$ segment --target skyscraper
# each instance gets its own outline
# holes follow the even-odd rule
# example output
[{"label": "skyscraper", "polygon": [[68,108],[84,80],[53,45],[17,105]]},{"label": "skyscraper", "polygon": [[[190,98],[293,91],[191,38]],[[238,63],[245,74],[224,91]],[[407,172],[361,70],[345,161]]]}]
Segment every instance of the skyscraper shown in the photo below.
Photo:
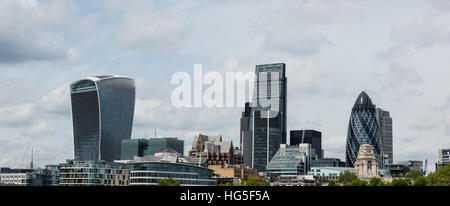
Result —
[{"label": "skyscraper", "polygon": [[357,158],[360,146],[364,144],[368,144],[373,146],[377,162],[379,167],[381,166],[381,136],[379,127],[376,118],[376,108],[369,96],[363,91],[358,97],[352,109],[349,123],[346,146],[346,163],[348,167],[354,167],[354,163]]},{"label": "skyscraper", "polygon": [[385,111],[380,108],[377,108],[376,112],[376,116],[378,124],[380,129],[381,137],[381,156],[383,160],[382,162],[382,166],[380,167],[385,168],[386,163],[387,164],[393,164],[393,135],[392,118],[390,117],[390,113],[389,111]]},{"label": "skyscraper", "polygon": [[278,150],[281,144],[286,144],[286,86],[287,82],[285,64],[283,63],[274,64],[256,65],[255,78],[253,98],[251,106],[250,122],[249,126],[250,126],[252,146],[251,167],[256,168],[260,171],[264,171],[271,158],[273,157]]},{"label": "skyscraper", "polygon": [[242,152],[244,164],[248,165],[249,166],[251,165],[252,157],[252,137],[250,129],[250,118],[251,110],[250,103],[246,101],[245,106],[245,110],[246,111],[242,112],[242,116],[240,120],[240,149]]},{"label": "skyscraper", "polygon": [[320,131],[312,130],[291,130],[290,133],[290,145],[297,145],[303,143],[309,143],[314,151],[314,154],[319,158],[323,158],[322,143],[322,134]]},{"label": "skyscraper", "polygon": [[126,77],[105,75],[89,77],[77,81],[70,85],[73,124],[74,144],[74,154],[76,160],[91,161],[101,161],[99,160],[111,161],[120,159],[121,149],[121,141],[124,139],[130,139],[134,114],[135,98],[135,91],[134,80]]}]

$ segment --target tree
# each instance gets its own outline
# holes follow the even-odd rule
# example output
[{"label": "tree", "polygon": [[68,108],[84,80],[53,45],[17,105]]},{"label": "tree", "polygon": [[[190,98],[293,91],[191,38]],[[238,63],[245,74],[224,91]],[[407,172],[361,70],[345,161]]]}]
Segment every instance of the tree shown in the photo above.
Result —
[{"label": "tree", "polygon": [[336,181],[330,181],[328,184],[328,186],[339,186]]},{"label": "tree", "polygon": [[178,180],[173,179],[170,177],[167,179],[163,179],[158,182],[158,186],[180,186],[180,184]]},{"label": "tree", "polygon": [[233,186],[235,185],[231,182],[226,182],[228,183],[222,183],[217,186]]},{"label": "tree", "polygon": [[368,185],[369,186],[384,186],[384,185],[383,181],[379,178],[377,177],[373,177],[370,181]]},{"label": "tree", "polygon": [[247,180],[244,180],[241,182],[241,186],[270,186],[270,182],[267,180],[260,178],[251,178]]},{"label": "tree", "polygon": [[392,185],[395,186],[409,186],[409,184],[405,179],[401,178],[397,179],[395,179],[392,181]]},{"label": "tree", "polygon": [[414,182],[414,186],[424,186],[426,185],[426,181],[425,177],[421,176],[420,176],[416,178]]},{"label": "tree", "polygon": [[427,185],[434,186],[450,186],[450,165],[446,165],[448,166],[442,166],[437,169],[437,171],[429,174],[426,179]]},{"label": "tree", "polygon": [[367,186],[367,182],[363,180],[355,179],[350,183],[350,186]]},{"label": "tree", "polygon": [[345,186],[349,186],[350,185],[352,181],[358,179],[358,177],[352,172],[347,170],[340,174],[340,175],[338,179],[338,183],[339,183]]},{"label": "tree", "polygon": [[411,183],[415,181],[416,179],[417,178],[421,176],[423,176],[423,172],[419,170],[413,170],[415,169],[411,170],[405,175],[406,180]]},{"label": "tree", "polygon": [[383,185],[385,186],[393,186],[392,182],[388,182]]}]

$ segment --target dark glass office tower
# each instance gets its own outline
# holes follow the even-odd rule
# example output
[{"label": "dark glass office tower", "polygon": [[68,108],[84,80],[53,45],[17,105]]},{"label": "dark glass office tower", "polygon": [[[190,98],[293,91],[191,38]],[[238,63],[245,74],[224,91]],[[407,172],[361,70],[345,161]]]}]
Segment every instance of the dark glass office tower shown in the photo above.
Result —
[{"label": "dark glass office tower", "polygon": [[161,152],[168,149],[174,150],[182,155],[184,154],[184,140],[180,140],[176,138],[165,137],[163,138],[150,138],[147,150],[145,152],[145,156],[152,155],[156,153]]},{"label": "dark glass office tower", "polygon": [[283,63],[274,64],[256,65],[254,91],[251,107],[252,107],[250,117],[250,129],[252,137],[252,154],[251,167],[256,168],[260,171],[264,171],[269,161],[273,157],[280,147],[280,144],[286,144],[286,86],[287,82],[285,64]]},{"label": "dark glass office tower", "polygon": [[385,168],[386,163],[387,164],[393,164],[393,135],[392,118],[390,117],[390,113],[389,111],[385,111],[380,108],[377,108],[376,113],[377,121],[380,129],[381,137],[381,152],[383,160],[382,162],[383,162],[382,168]]},{"label": "dark glass office tower", "polygon": [[314,151],[314,154],[318,156],[318,158],[323,158],[322,143],[322,136],[320,131],[312,130],[291,130],[290,133],[290,145],[297,145],[303,143],[309,143]]},{"label": "dark glass office tower", "polygon": [[133,160],[134,157],[141,157],[145,156],[145,152],[148,148],[149,142],[147,139],[124,139],[123,141],[122,139],[121,152],[121,160]]},{"label": "dark glass office tower", "polygon": [[243,157],[244,164],[251,166],[252,149],[252,136],[250,130],[250,118],[251,110],[250,103],[246,101],[245,105],[245,109],[243,113],[242,111],[242,116],[240,120],[240,147]]},{"label": "dark glass office tower", "polygon": [[359,147],[364,144],[368,144],[373,146],[375,154],[379,167],[381,167],[381,139],[380,130],[376,118],[376,108],[369,96],[363,91],[358,97],[352,109],[349,123],[347,139],[346,146],[346,163],[348,167],[354,167],[354,163],[357,157],[359,151]]},{"label": "dark glass office tower", "polygon": [[91,161],[98,161],[100,160],[111,161],[120,159],[121,149],[121,141],[124,139],[130,139],[132,129],[135,101],[135,91],[134,80],[125,77],[105,75],[85,78],[77,81],[70,85],[72,110],[74,141],[74,155],[76,160]]}]

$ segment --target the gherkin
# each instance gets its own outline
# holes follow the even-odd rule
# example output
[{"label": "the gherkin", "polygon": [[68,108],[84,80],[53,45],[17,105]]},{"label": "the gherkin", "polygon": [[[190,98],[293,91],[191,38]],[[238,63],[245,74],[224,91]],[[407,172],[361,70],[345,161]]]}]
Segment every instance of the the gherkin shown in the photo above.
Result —
[{"label": "the gherkin", "polygon": [[366,92],[363,91],[358,97],[352,109],[349,123],[346,146],[346,163],[348,167],[354,167],[354,163],[356,160],[359,151],[359,147],[364,144],[368,144],[373,146],[378,165],[382,166],[381,161],[381,135],[379,127],[377,123],[376,116],[376,107]]}]

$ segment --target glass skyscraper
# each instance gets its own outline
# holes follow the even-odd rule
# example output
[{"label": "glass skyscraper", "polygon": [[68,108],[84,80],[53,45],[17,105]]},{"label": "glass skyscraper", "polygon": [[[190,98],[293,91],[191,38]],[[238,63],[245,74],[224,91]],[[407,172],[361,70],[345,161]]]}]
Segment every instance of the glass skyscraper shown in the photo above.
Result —
[{"label": "glass skyscraper", "polygon": [[135,91],[134,80],[126,77],[104,75],[102,76],[94,76],[79,80],[70,85],[74,141],[74,155],[76,160],[89,161],[101,161],[99,160],[111,161],[120,159],[121,149],[121,141],[124,139],[130,139],[132,130],[135,101]]},{"label": "glass skyscraper", "polygon": [[310,169],[311,163],[311,145],[307,143],[305,144],[301,143],[296,145],[289,146],[282,144],[280,148],[274,156],[270,161],[266,169],[266,170],[271,178],[276,178],[282,175],[287,176],[293,176],[297,177],[297,175],[306,175]]},{"label": "glass skyscraper", "polygon": [[346,146],[346,161],[347,167],[354,167],[354,163],[357,158],[360,146],[364,144],[368,144],[373,146],[375,154],[379,167],[381,167],[381,135],[378,123],[376,117],[376,107],[366,92],[363,91],[358,97],[352,109],[349,123]]},{"label": "glass skyscraper", "polygon": [[147,139],[124,139],[123,141],[122,139],[121,152],[121,160],[133,160],[134,157],[141,157],[145,156],[145,152],[148,148],[149,143]]},{"label": "glass skyscraper", "polygon": [[386,163],[387,164],[393,164],[393,135],[392,118],[390,117],[390,113],[389,111],[385,111],[380,108],[377,108],[376,113],[377,121],[380,129],[381,139],[381,149],[383,161],[381,162],[383,163],[382,168],[385,168]]},{"label": "glass skyscraper", "polygon": [[290,133],[290,145],[297,145],[303,143],[309,143],[314,151],[314,155],[317,155],[318,158],[323,158],[322,143],[322,134],[320,131],[312,130],[291,130]]},{"label": "glass skyscraper", "polygon": [[270,160],[278,150],[281,144],[286,144],[286,86],[287,82],[285,64],[283,63],[259,65],[256,66],[253,98],[251,106],[250,122],[249,126],[250,126],[252,146],[251,167],[256,168],[260,171],[264,171]]}]

